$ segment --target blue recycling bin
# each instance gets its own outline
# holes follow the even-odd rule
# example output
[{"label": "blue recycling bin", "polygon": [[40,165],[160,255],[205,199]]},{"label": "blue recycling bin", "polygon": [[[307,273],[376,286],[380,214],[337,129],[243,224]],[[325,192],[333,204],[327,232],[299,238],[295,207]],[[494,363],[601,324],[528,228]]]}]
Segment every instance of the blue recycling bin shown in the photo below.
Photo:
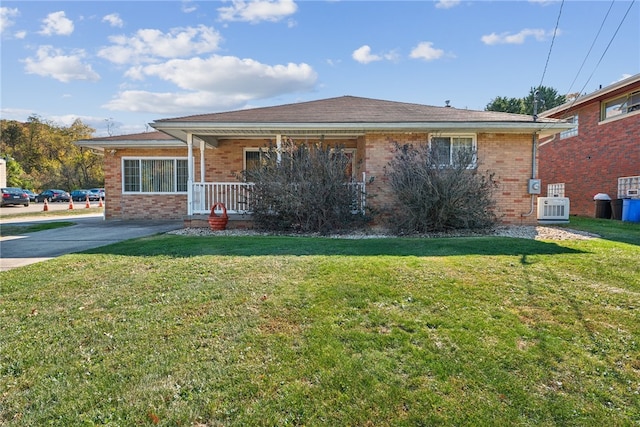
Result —
[{"label": "blue recycling bin", "polygon": [[640,199],[623,199],[622,217],[622,221],[633,222],[640,222]]}]

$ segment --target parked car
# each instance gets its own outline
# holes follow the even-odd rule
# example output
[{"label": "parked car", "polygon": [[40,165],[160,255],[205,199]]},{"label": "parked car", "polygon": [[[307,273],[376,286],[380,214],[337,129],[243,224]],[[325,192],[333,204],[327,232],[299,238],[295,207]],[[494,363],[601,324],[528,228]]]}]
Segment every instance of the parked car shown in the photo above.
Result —
[{"label": "parked car", "polygon": [[101,198],[104,200],[105,198],[105,192],[104,188],[93,188],[89,190],[92,193],[97,194],[98,199]]},{"label": "parked car", "polygon": [[86,201],[87,197],[88,197],[90,201],[98,201],[100,197],[97,194],[85,189],[78,189],[80,190],[75,190],[70,193],[70,195],[73,201]]},{"label": "parked car", "polygon": [[15,205],[24,205],[25,207],[29,206],[29,196],[20,188],[10,187],[5,188],[0,188],[1,194],[0,206]]},{"label": "parked car", "polygon": [[29,196],[30,202],[34,202],[36,201],[36,197],[37,195],[33,191],[25,189],[22,190]]},{"label": "parked car", "polygon": [[55,189],[50,189],[42,192],[36,196],[36,202],[40,203],[46,200],[49,202],[68,202],[72,199],[69,193],[63,190]]}]

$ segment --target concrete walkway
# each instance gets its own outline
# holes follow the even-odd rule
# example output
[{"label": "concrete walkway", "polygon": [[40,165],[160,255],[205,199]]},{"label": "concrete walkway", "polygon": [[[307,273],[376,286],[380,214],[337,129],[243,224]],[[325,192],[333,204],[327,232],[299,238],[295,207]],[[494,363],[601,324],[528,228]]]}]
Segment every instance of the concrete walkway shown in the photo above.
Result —
[{"label": "concrete walkway", "polygon": [[14,236],[5,236],[0,238],[0,271],[4,271],[14,268],[46,260],[66,254],[77,252],[134,238],[152,235],[182,228],[183,222],[179,220],[165,221],[142,221],[104,220],[103,215],[95,215],[49,218],[45,219],[31,218],[8,220],[0,221],[0,227],[11,225],[26,225],[44,222],[72,221],[76,225]]}]

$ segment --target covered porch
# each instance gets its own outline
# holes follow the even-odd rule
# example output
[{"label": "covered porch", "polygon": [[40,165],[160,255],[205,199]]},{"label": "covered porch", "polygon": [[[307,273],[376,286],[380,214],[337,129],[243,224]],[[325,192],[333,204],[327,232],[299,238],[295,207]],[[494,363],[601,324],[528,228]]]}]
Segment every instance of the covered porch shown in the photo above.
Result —
[{"label": "covered porch", "polygon": [[[250,149],[255,154],[270,141],[274,142],[278,152],[282,150],[283,140],[290,139],[304,143],[316,143],[326,138],[323,132],[305,130],[289,131],[286,136],[280,133],[267,132],[259,135],[239,131],[214,134],[201,130],[194,132],[185,131],[187,151],[187,211],[184,219],[186,227],[205,227],[213,205],[221,202],[225,207],[230,220],[229,227],[250,228],[252,218],[251,191],[255,183],[238,180],[217,180],[211,170],[228,170],[226,166],[222,166],[225,150],[240,150],[228,158],[234,158],[234,163],[231,168],[236,171],[247,169],[247,153]],[[362,132],[340,131],[329,136],[327,144],[347,145],[353,162],[349,171],[351,178],[344,183],[351,188],[354,195],[353,206],[353,214],[364,213],[366,206],[366,173],[358,171],[356,164],[363,150],[358,150],[358,138],[362,136]],[[237,160],[241,151],[244,162]],[[228,148],[233,146],[238,148]]]}]

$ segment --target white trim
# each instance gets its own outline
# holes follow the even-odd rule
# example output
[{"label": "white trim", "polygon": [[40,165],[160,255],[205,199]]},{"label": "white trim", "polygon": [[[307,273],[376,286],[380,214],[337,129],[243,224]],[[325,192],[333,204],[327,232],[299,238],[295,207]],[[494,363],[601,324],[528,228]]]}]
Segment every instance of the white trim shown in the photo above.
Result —
[{"label": "white trim", "polygon": [[[449,132],[443,133],[438,132],[438,133],[427,133],[428,143],[429,149],[431,149],[431,142],[432,138],[436,137],[453,138],[471,138],[472,142],[472,149],[475,154],[473,161],[473,163],[468,166],[467,169],[476,169],[478,166],[478,161],[477,154],[478,150],[477,133],[451,133]],[[439,165],[442,166],[451,166],[451,157],[449,165]],[[453,150],[450,150],[450,157],[453,153]]]},{"label": "white trim", "polygon": [[629,113],[621,114],[614,116],[598,121],[598,125],[602,125],[632,117],[639,115],[640,115],[640,109]]},{"label": "white trim", "polygon": [[[126,178],[124,162],[134,160],[139,162],[149,160],[170,160],[174,161],[174,185],[177,186],[178,170],[176,162],[180,160],[189,162],[187,157],[180,157],[160,156],[156,157],[152,156],[123,156],[121,159],[121,192],[122,196],[131,195],[188,195],[190,187],[187,179],[187,189],[184,191],[152,192],[138,191],[127,191],[125,188],[125,176]],[[137,164],[140,168],[139,174],[143,173],[140,163]],[[142,187],[141,176],[137,177],[140,180],[138,184]]]},{"label": "white trim", "polygon": [[575,114],[571,116],[566,119],[568,123],[574,123],[575,127],[571,129],[563,131],[559,133],[559,137],[561,140],[564,139],[570,138],[576,136],[578,136],[579,132],[579,114],[576,112]]}]

